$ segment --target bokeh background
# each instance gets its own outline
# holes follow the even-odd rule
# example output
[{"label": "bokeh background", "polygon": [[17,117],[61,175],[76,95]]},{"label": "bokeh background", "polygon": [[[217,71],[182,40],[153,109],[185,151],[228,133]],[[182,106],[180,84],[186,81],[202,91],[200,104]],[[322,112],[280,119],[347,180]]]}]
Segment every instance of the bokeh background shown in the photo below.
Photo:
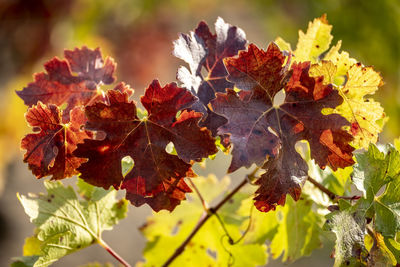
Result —
[{"label": "bokeh background", "polygon": [[[11,257],[21,255],[25,237],[32,235],[34,229],[17,200],[16,193],[38,192],[43,191],[42,181],[37,181],[22,162],[22,152],[19,148],[20,140],[28,131],[23,115],[26,109],[21,100],[16,97],[15,90],[21,90],[32,78],[33,73],[43,71],[43,63],[55,56],[63,57],[63,50],[85,45],[91,48],[101,47],[103,54],[113,57],[118,64],[117,73],[118,81],[125,81],[135,88],[136,99],[154,78],[159,78],[162,84],[174,81],[177,68],[182,62],[172,56],[172,43],[177,37],[179,32],[187,32],[195,28],[199,20],[205,20],[211,26],[219,15],[226,21],[243,29],[249,41],[264,48],[279,35],[294,46],[297,41],[299,29],[306,30],[309,21],[326,13],[329,21],[333,26],[334,43],[342,39],[342,49],[366,65],[371,65],[382,74],[385,84],[378,92],[375,97],[383,106],[390,119],[380,137],[380,142],[389,142],[400,135],[400,2],[396,0],[367,1],[363,0],[282,0],[278,1],[268,0],[117,0],[0,0],[0,266],[8,266]],[[112,233],[105,233],[105,240],[131,263],[138,261],[145,241],[136,230],[150,213],[148,208],[131,208],[128,218],[122,221]],[[114,261],[111,257],[99,247],[93,247],[67,257],[54,266],[74,266],[93,261]],[[329,258],[329,248],[313,252],[312,258],[304,259],[293,264],[297,266],[322,266],[333,263]],[[227,156],[219,156],[216,163],[210,163],[211,171],[222,177],[227,166]],[[270,266],[279,266],[278,262]]]}]

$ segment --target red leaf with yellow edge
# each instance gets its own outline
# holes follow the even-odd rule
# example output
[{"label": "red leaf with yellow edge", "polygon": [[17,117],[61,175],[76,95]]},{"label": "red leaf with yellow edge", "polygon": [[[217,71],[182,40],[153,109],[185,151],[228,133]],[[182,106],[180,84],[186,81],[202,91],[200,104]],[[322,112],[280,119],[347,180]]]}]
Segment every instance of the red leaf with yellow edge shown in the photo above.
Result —
[{"label": "red leaf with yellow edge", "polygon": [[59,106],[66,104],[66,108],[63,111],[63,116],[68,117],[71,110],[78,105],[86,105],[98,95],[100,95],[98,88],[98,84],[111,84],[115,81],[114,73],[116,66],[114,62],[111,58],[106,58],[104,62],[99,48],[93,50],[83,47],[80,49],[76,48],[72,51],[66,49],[65,54],[66,60],[61,60],[56,57],[49,61],[44,66],[47,72],[42,72],[34,75],[34,82],[30,83],[22,90],[16,93],[23,99],[25,104],[29,106],[35,105],[39,101],[45,104],[53,104]]},{"label": "red leaf with yellow edge", "polygon": [[61,113],[57,106],[51,104],[47,106],[40,102],[38,104],[28,109],[28,111],[25,116],[28,123],[33,128],[36,133],[26,135],[22,140],[21,147],[26,150],[24,157],[24,162],[27,162],[34,175],[38,178],[51,175],[54,180],[62,179],[68,177],[78,174],[76,170],[85,160],[74,156],[73,152],[76,148],[78,143],[82,143],[85,138],[90,138],[91,134],[81,130],[81,126],[85,124],[86,120],[83,108],[79,107],[74,108],[70,113],[70,122],[62,122]]},{"label": "red leaf with yellow edge", "polygon": [[[175,83],[169,84],[162,88],[156,79],[147,89],[141,101],[148,113],[148,117],[141,120],[137,116],[135,103],[128,100],[128,94],[112,90],[107,92],[109,104],[97,103],[86,107],[87,120],[86,129],[105,133],[105,138],[101,140],[87,140],[79,146],[75,153],[78,157],[88,158],[88,162],[82,164],[79,169],[82,179],[89,183],[106,188],[112,185],[116,188],[127,189],[126,198],[137,206],[147,203],[156,211],[163,209],[172,211],[185,197],[185,193],[191,191],[182,178],[195,176],[191,168],[192,161],[200,161],[201,159],[217,152],[213,139],[207,129],[198,127],[198,121],[203,117],[201,113],[185,110],[197,100],[187,89],[177,87]],[[134,160],[134,167],[124,177],[122,173],[121,160],[128,155]],[[178,155],[173,155],[166,152],[166,147],[171,141],[174,146]]]},{"label": "red leaf with yellow edge", "polygon": [[[285,58],[276,45],[272,43],[265,52],[254,45],[250,45],[248,51],[240,52],[238,57],[228,58],[225,63],[229,73],[229,80],[234,81],[237,88],[244,90],[238,94],[231,90],[224,94],[218,93],[216,99],[211,102],[214,111],[228,118],[228,123],[218,128],[218,134],[228,135],[233,148],[232,152],[233,158],[229,171],[233,171],[243,166],[248,167],[254,163],[266,169],[266,173],[256,182],[261,186],[256,193],[256,207],[263,212],[274,209],[277,204],[283,205],[288,192],[296,200],[300,197],[301,187],[307,177],[307,165],[295,149],[296,142],[306,140],[310,143],[311,156],[322,169],[329,165],[333,170],[353,165],[352,152],[354,148],[349,145],[353,137],[342,128],[350,124],[346,119],[337,114],[324,115],[321,111],[325,108],[334,108],[344,101],[331,85],[323,85],[323,77],[310,77],[308,73],[310,66],[310,62],[300,63],[293,63],[290,69],[283,66]],[[276,104],[274,98],[281,89],[286,93],[282,104]]]}]

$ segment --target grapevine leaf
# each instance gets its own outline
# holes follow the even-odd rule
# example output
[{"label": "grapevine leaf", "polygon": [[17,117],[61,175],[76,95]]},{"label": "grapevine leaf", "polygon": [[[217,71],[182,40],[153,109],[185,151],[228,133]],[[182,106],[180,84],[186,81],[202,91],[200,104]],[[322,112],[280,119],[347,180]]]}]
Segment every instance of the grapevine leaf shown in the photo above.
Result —
[{"label": "grapevine leaf", "polygon": [[385,236],[394,237],[400,229],[400,198],[398,193],[400,189],[400,158],[398,153],[397,162],[397,173],[395,177],[393,182],[389,183],[384,193],[376,199],[374,203],[376,214],[375,222],[376,224],[376,229]]},{"label": "grapevine leaf", "polygon": [[64,53],[66,60],[61,60],[56,57],[49,61],[44,66],[47,73],[42,72],[35,74],[34,79],[35,81],[31,83],[21,91],[16,92],[24,101],[25,105],[30,106],[36,105],[39,100],[45,104],[53,104],[58,106],[67,105],[63,112],[63,116],[68,117],[71,110],[78,105],[86,105],[91,100],[101,93],[98,89],[98,84],[111,84],[115,81],[114,72],[116,66],[112,58],[107,57],[104,62],[99,48],[92,50],[84,46],[80,49],[76,48],[72,51],[66,49]]},{"label": "grapevine leaf", "polygon": [[371,202],[373,201],[375,196],[383,186],[391,181],[399,175],[400,161],[400,156],[396,149],[388,145],[386,149],[387,153],[380,151],[374,144],[370,144],[368,151],[356,155],[357,162],[354,166],[353,179],[352,177],[353,182],[359,191],[363,192],[363,196]]},{"label": "grapevine leaf", "polygon": [[[236,55],[239,50],[245,49],[247,43],[245,33],[239,28],[224,22],[223,18],[218,18],[215,24],[215,28],[216,34],[212,34],[208,26],[205,22],[200,22],[195,31],[188,34],[180,34],[179,39],[174,42],[174,55],[183,60],[189,64],[190,71],[185,67],[181,66],[178,71],[177,76],[178,80],[195,95],[199,98],[199,102],[195,103],[193,107],[197,112],[208,113],[206,119],[201,122],[201,126],[205,126],[215,133],[217,128],[226,122],[223,117],[219,116],[206,107],[210,100],[215,99],[215,92],[225,92],[225,88],[233,88],[233,84],[226,79],[228,73],[225,68],[223,62],[224,58]],[[207,77],[203,77],[202,72],[203,68],[207,73]]]},{"label": "grapevine leaf", "polygon": [[[260,210],[265,212],[275,208],[276,204],[284,205],[287,192],[296,200],[299,198],[302,186],[307,176],[307,165],[295,149],[296,141],[306,140],[310,143],[311,156],[321,168],[329,166],[334,170],[348,166],[353,164],[352,154],[353,148],[348,144],[353,138],[342,128],[349,125],[345,119],[337,114],[324,115],[322,111],[327,108],[334,108],[342,103],[342,99],[332,86],[323,84],[323,77],[310,77],[308,73],[310,63],[293,63],[289,72],[282,65],[285,59],[282,53],[276,45],[271,43],[266,51],[261,50],[253,44],[249,45],[248,51],[239,52],[239,56],[225,59],[225,63],[229,73],[229,80],[234,81],[237,88],[244,90],[238,94],[231,89],[225,94],[218,93],[216,99],[211,102],[214,111],[228,118],[228,123],[218,128],[218,134],[228,135],[233,147],[232,153],[233,157],[229,173],[243,166],[248,167],[253,163],[260,165],[264,163],[268,156],[275,157],[263,166],[267,171],[256,183],[260,185],[256,198],[256,207]],[[283,86],[286,95],[283,104],[274,106],[274,98]],[[291,75],[289,80],[285,78],[287,74]]]},{"label": "grapevine leaf", "polygon": [[280,37],[279,37],[277,38],[276,38],[274,42],[281,50],[292,51],[292,49],[290,43],[288,43]]},{"label": "grapevine leaf", "polygon": [[[87,140],[78,146],[75,154],[80,157],[89,159],[79,169],[82,179],[91,184],[107,188],[112,185],[116,188],[127,189],[126,198],[130,200],[133,205],[138,206],[147,203],[155,210],[167,209],[171,211],[185,198],[185,193],[191,191],[182,178],[195,175],[191,169],[191,161],[199,161],[203,158],[216,153],[215,143],[208,130],[197,125],[202,114],[192,111],[183,110],[192,104],[196,99],[190,92],[171,83],[162,88],[156,79],[146,91],[141,101],[148,113],[148,118],[139,119],[136,112],[136,106],[134,102],[128,100],[128,93],[110,90],[106,93],[110,104],[98,103],[86,107],[87,120],[86,129],[105,133],[105,138],[101,140]],[[126,156],[133,158],[134,166],[124,177],[122,172],[121,161]],[[178,155],[166,153],[166,147],[171,141]]]},{"label": "grapevine leaf", "polygon": [[[230,245],[225,237],[225,233],[214,215],[203,226],[186,247],[182,254],[171,263],[171,266],[225,266],[230,263],[233,266],[256,266],[265,265],[267,259],[266,246],[262,244],[249,244],[242,242],[234,245]],[[190,195],[187,201],[175,209],[172,214],[162,211],[148,218],[147,222],[141,229],[148,241],[143,254],[146,261],[143,266],[160,266],[173,254],[175,250],[185,239],[196,225],[204,210],[202,205],[198,198]],[[235,198],[225,204],[218,212],[219,216],[224,223],[227,230],[236,241],[242,235],[238,228],[244,221],[248,217],[248,213],[243,216],[237,213],[244,196],[239,194]],[[206,178],[194,179],[193,181],[207,203],[211,202],[223,192],[227,191],[230,183],[229,177],[225,177],[219,181],[213,175]]]},{"label": "grapevine leaf", "polygon": [[[400,263],[400,243],[395,240],[396,239],[390,238],[384,238],[384,240],[386,247],[390,252],[386,251],[389,256],[391,253],[391,258],[393,262],[395,262]],[[394,260],[393,258],[394,256]]]},{"label": "grapevine leaf", "polygon": [[[315,64],[310,68],[310,75],[315,77],[324,76],[324,84],[330,83],[335,84],[344,100],[342,104],[334,109],[334,113],[337,113],[344,117],[351,123],[351,127],[348,127],[348,132],[354,136],[354,141],[351,143],[358,148],[368,148],[369,142],[376,143],[378,135],[387,119],[380,104],[370,98],[366,98],[366,95],[372,95],[383,84],[381,76],[370,67],[364,67],[354,59],[350,57],[348,53],[343,51],[339,52],[341,45],[341,40],[329,50],[329,46],[333,37],[331,34],[332,25],[329,25],[325,15],[310,22],[306,33],[299,31],[299,39],[296,50],[293,52],[296,61],[310,61]],[[277,41],[281,49],[290,50],[290,45],[285,42],[282,38],[278,38]]]},{"label": "grapevine leaf", "polygon": [[[267,213],[257,212],[252,213],[250,219],[245,221],[242,225],[242,230],[246,230],[250,222],[250,227],[244,238],[244,243],[256,243],[263,244],[268,241],[269,242],[271,251],[273,258],[279,258],[283,253],[282,261],[294,261],[306,255],[310,255],[313,250],[321,247],[320,234],[323,220],[323,216],[316,213],[312,207],[312,202],[308,197],[303,194],[304,198],[296,202],[292,200],[288,200],[284,207],[277,207],[276,210]],[[250,205],[254,202],[251,198],[246,198],[242,203],[238,213],[244,216],[248,214]]]},{"label": "grapevine leaf", "polygon": [[[396,233],[400,230],[400,212],[399,208],[400,198],[397,193],[400,186],[400,153],[393,146],[389,145],[386,148],[386,152],[381,152],[375,145],[370,144],[368,151],[364,153],[357,155],[357,164],[354,166],[353,181],[357,188],[363,192],[364,199],[362,199],[364,206],[369,207],[375,211],[375,220],[376,228],[384,237],[394,237]],[[386,187],[384,191],[379,197],[378,195],[384,185]]]},{"label": "grapevine leaf", "polygon": [[[351,181],[351,176],[353,172],[353,166],[348,167],[334,171],[329,168],[321,169],[311,158],[309,147],[305,150],[304,157],[307,162],[309,169],[308,173],[310,177],[311,177],[337,195],[342,196],[347,194],[345,193],[350,191]],[[331,204],[331,199],[325,194],[319,190],[313,185],[309,184],[311,185],[307,188],[302,189],[310,190],[308,194],[313,201],[317,203],[322,205],[324,209]]]},{"label": "grapevine leaf", "polygon": [[335,65],[336,69],[335,75],[333,78],[333,83],[334,83],[339,86],[339,85],[343,85],[344,81],[345,81],[344,76],[348,74],[347,73],[351,66],[352,66],[358,62],[355,59],[350,57],[348,53],[344,51],[339,52],[339,51],[341,47],[341,40],[339,40],[337,44],[337,45],[331,47],[331,48],[326,54],[323,58],[323,60],[332,62]]},{"label": "grapevine leaf", "polygon": [[22,257],[16,257],[12,258],[13,261],[10,266],[13,267],[33,267],[36,262],[38,261],[39,257],[40,256],[24,256]]},{"label": "grapevine leaf", "polygon": [[[241,230],[244,231],[249,227],[246,234],[244,238],[244,242],[250,244],[256,243],[260,244],[264,244],[267,240],[271,241],[276,233],[279,225],[278,223],[277,212],[273,212],[264,213],[260,212],[251,212],[251,216],[248,220],[244,221],[241,227]],[[238,214],[242,216],[248,216],[249,212],[254,206],[254,200],[250,197],[243,200],[239,209]]]},{"label": "grapevine leaf", "polygon": [[28,134],[22,139],[21,148],[26,150],[23,161],[28,163],[29,167],[37,178],[52,175],[52,179],[57,180],[72,176],[78,173],[76,170],[84,160],[73,155],[78,143],[82,143],[85,138],[90,138],[91,134],[80,129],[81,125],[85,124],[86,119],[84,113],[83,108],[79,107],[74,108],[70,113],[70,122],[63,122],[61,116],[60,111],[57,106],[51,104],[47,106],[40,102],[30,108],[25,115],[28,124],[33,127],[36,133]]},{"label": "grapevine leaf", "polygon": [[397,150],[400,151],[400,137],[394,140],[394,145]]},{"label": "grapevine leaf", "polygon": [[[110,230],[118,221],[126,216],[127,208],[127,200],[116,200],[116,190],[107,191],[101,188],[93,188],[92,193],[85,196],[85,200],[79,199],[72,188],[63,186],[61,182],[50,182],[46,181],[45,186],[47,191],[47,195],[43,194],[26,196],[18,195],[20,201],[31,220],[37,227],[37,233],[34,237],[27,239],[24,251],[24,258],[30,259],[35,258],[34,264],[28,264],[28,266],[48,266],[62,257],[95,243],[102,243],[101,235],[104,230]],[[34,250],[28,249],[32,244],[41,245]],[[40,247],[41,254],[31,255],[37,253]]]},{"label": "grapevine leaf", "polygon": [[299,40],[296,49],[294,53],[296,61],[311,61],[312,63],[317,62],[321,54],[328,50],[328,49],[333,37],[332,38],[331,32],[332,26],[328,24],[327,18],[325,14],[319,18],[314,19],[314,21],[309,23],[308,28],[306,33],[303,33],[300,29],[299,34]]},{"label": "grapevine leaf", "polygon": [[[378,134],[382,131],[383,124],[387,119],[383,110],[379,103],[370,98],[365,98],[366,95],[374,94],[378,87],[383,85],[382,79],[379,73],[375,72],[371,67],[363,67],[358,63],[348,68],[344,85],[339,85],[337,88],[344,101],[340,106],[336,107],[334,112],[339,114],[346,118],[352,124],[348,131],[356,138],[353,142],[354,145],[361,148],[368,148],[369,142],[376,143],[378,138]],[[314,77],[323,75],[328,78],[325,83],[334,83],[335,77],[338,77],[338,71],[340,66],[336,67],[331,61],[324,61],[319,65],[313,65],[310,71]]]},{"label": "grapevine leaf", "polygon": [[312,201],[308,199],[303,199],[295,202],[291,199],[289,199],[284,207],[280,207],[275,212],[278,218],[278,225],[277,232],[274,236],[271,242],[271,251],[273,258],[277,258],[283,253],[282,261],[295,261],[301,257],[310,255],[313,250],[321,247],[322,245],[319,237],[322,221],[320,217],[312,209]]},{"label": "grapevine leaf", "polygon": [[335,267],[344,266],[364,266],[363,262],[365,262],[368,252],[365,247],[364,243],[365,227],[365,218],[362,212],[354,211],[350,208],[339,211],[336,211],[326,216],[328,219],[326,225],[326,229],[334,232],[336,236],[335,257]]},{"label": "grapevine leaf", "polygon": [[384,239],[384,237],[379,233],[375,232],[374,235],[374,242],[372,247],[370,250],[370,256],[368,262],[369,266],[396,266],[397,263],[396,258],[390,250],[386,245]]}]

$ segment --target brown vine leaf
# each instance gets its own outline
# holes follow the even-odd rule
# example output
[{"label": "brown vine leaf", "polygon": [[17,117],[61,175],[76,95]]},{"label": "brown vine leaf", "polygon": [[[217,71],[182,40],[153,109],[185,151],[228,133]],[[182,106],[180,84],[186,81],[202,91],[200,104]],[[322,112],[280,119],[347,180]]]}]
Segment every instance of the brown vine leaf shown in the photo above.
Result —
[{"label": "brown vine leaf", "polygon": [[[256,193],[256,207],[262,211],[267,211],[275,208],[276,204],[284,204],[288,192],[295,200],[299,198],[302,186],[307,176],[308,166],[296,151],[295,146],[298,141],[306,140],[310,143],[311,156],[321,168],[329,166],[334,170],[348,166],[353,164],[352,153],[354,149],[349,144],[353,137],[342,128],[349,125],[349,121],[337,114],[324,115],[322,111],[327,108],[335,108],[344,101],[332,86],[323,84],[323,77],[310,77],[308,72],[310,67],[310,62],[298,63],[293,63],[289,71],[283,65],[285,58],[277,46],[271,42],[266,52],[251,43],[247,51],[240,52],[239,56],[226,59],[225,63],[229,73],[229,80],[235,82],[236,87],[243,90],[238,94],[231,89],[226,94],[218,93],[216,99],[211,102],[214,111],[228,118],[228,123],[218,128],[218,134],[228,135],[233,148],[232,152],[233,158],[229,169],[230,173],[243,166],[249,167],[253,162],[267,170],[257,182],[260,186]],[[282,87],[286,96],[282,104],[277,104],[275,97]]]},{"label": "brown vine leaf", "polygon": [[107,57],[104,62],[99,48],[92,50],[84,46],[80,49],[70,50],[65,50],[64,53],[66,60],[61,60],[56,57],[44,64],[47,73],[43,72],[34,74],[34,82],[30,83],[22,90],[17,92],[18,96],[22,98],[27,106],[37,105],[38,100],[45,104],[53,104],[61,107],[66,104],[66,108],[63,111],[63,115],[68,119],[69,113],[75,106],[87,104],[102,92],[98,88],[98,84],[111,84],[115,81],[114,73],[116,66],[112,58]]},{"label": "brown vine leaf", "polygon": [[[189,34],[180,34],[179,39],[174,42],[174,55],[183,60],[189,64],[190,71],[185,67],[181,66],[178,71],[177,76],[178,80],[182,82],[184,86],[199,98],[199,102],[195,103],[192,108],[197,111],[208,115],[201,123],[202,126],[207,126],[214,134],[219,126],[227,122],[225,119],[212,112],[207,106],[210,101],[215,98],[215,93],[220,92],[225,92],[225,88],[233,88],[233,83],[228,81],[226,78],[228,74],[223,63],[223,59],[232,56],[237,55],[238,51],[245,49],[247,42],[245,34],[241,29],[224,22],[223,18],[218,18],[215,24],[215,30],[216,34],[211,33],[208,25],[204,22],[200,22],[195,31]],[[203,69],[206,74],[204,78],[202,73]]]},{"label": "brown vine leaf", "polygon": [[73,155],[73,152],[76,148],[78,143],[82,143],[85,138],[90,138],[91,134],[85,131],[81,130],[81,125],[85,124],[86,120],[83,108],[79,106],[70,111],[70,122],[63,122],[61,116],[61,112],[58,107],[52,104],[48,105],[38,102],[38,104],[29,108],[25,116],[28,123],[36,133],[26,135],[22,140],[21,144],[21,148],[26,150],[23,161],[28,163],[29,167],[37,178],[52,175],[52,179],[57,180],[72,176],[78,174],[76,170],[84,160]]},{"label": "brown vine leaf", "polygon": [[[162,87],[156,79],[147,89],[141,101],[148,113],[148,117],[140,120],[137,115],[135,103],[128,100],[128,93],[112,90],[107,92],[109,104],[97,103],[86,107],[86,114],[88,121],[85,128],[99,132],[103,132],[106,137],[102,140],[87,140],[78,146],[75,154],[80,157],[89,159],[79,169],[82,179],[91,184],[106,188],[112,185],[116,188],[127,189],[126,198],[130,200],[133,205],[138,206],[147,203],[156,211],[163,209],[172,211],[185,197],[185,193],[191,191],[182,178],[195,176],[191,168],[192,161],[199,161],[204,157],[216,153],[215,141],[206,128],[200,128],[197,123],[202,117],[201,113],[185,110],[197,100],[190,92],[172,83]],[[130,156],[134,162],[132,170],[124,177],[122,173],[121,161],[125,156]],[[166,147],[171,141],[178,155],[173,155],[166,152]]]}]

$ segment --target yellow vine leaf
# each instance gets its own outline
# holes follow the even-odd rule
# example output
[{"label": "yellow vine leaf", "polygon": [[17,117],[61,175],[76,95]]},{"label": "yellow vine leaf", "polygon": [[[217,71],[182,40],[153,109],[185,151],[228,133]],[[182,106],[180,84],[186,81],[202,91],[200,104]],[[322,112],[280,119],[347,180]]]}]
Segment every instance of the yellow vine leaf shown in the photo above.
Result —
[{"label": "yellow vine leaf", "polygon": [[346,118],[351,124],[348,130],[354,137],[353,145],[357,148],[368,148],[369,142],[376,143],[379,134],[388,118],[386,117],[383,109],[380,104],[367,96],[374,94],[379,86],[383,85],[382,78],[378,72],[374,71],[372,67],[365,67],[358,63],[356,59],[350,57],[349,53],[340,50],[342,42],[340,41],[329,49],[331,41],[333,37],[331,34],[332,26],[328,24],[326,14],[309,22],[306,33],[299,31],[299,38],[295,52],[291,51],[290,44],[279,37],[274,42],[283,50],[287,50],[292,52],[294,56],[294,61],[310,61],[314,63],[310,69],[310,76],[324,76],[324,83],[332,83],[344,99],[344,102],[334,110],[325,110],[326,113],[334,112],[339,114]]},{"label": "yellow vine leaf", "polygon": [[329,49],[329,46],[333,38],[331,34],[332,26],[328,24],[326,14],[325,14],[319,18],[314,19],[314,21],[309,23],[308,28],[306,33],[299,31],[299,38],[296,49],[294,52],[295,57],[295,61],[310,61],[314,63],[318,61],[320,55],[324,52]]},{"label": "yellow vine leaf", "polygon": [[285,40],[280,37],[279,37],[274,40],[276,41],[274,41],[277,46],[278,44],[278,46],[281,50],[292,51],[290,43],[286,42]]},{"label": "yellow vine leaf", "polygon": [[294,61],[301,62],[306,61],[310,61],[314,63],[318,62],[319,58],[323,53],[329,49],[329,46],[333,38],[331,34],[332,26],[328,24],[326,13],[319,18],[314,19],[312,22],[309,22],[307,30],[305,34],[303,31],[299,30],[299,39],[296,48],[297,49],[293,52],[290,44],[280,37],[276,38],[274,42],[276,43],[281,50],[286,50],[294,53],[294,57]]},{"label": "yellow vine leaf", "polygon": [[334,83],[337,85],[341,85],[345,82],[345,78],[344,77],[347,73],[351,66],[357,63],[357,62],[354,58],[350,58],[349,54],[348,53],[344,51],[340,52],[339,51],[341,47],[341,40],[339,40],[337,44],[338,45],[333,46],[327,53],[324,58],[324,60],[329,61],[331,61],[336,67],[336,74],[333,80],[333,84]]},{"label": "yellow vine leaf", "polygon": [[[367,96],[375,93],[379,86],[383,85],[382,78],[378,72],[374,71],[372,67],[364,67],[359,63],[353,65],[348,69],[344,85],[339,85],[334,82],[342,73],[346,66],[343,62],[351,62],[350,58],[345,55],[343,57],[345,61],[338,61],[337,66],[331,61],[323,61],[319,64],[314,64],[309,71],[312,76],[319,76],[324,75],[325,79],[324,83],[331,83],[336,85],[337,89],[344,100],[342,104],[336,108],[333,112],[341,115],[347,119],[352,125],[348,130],[354,137],[353,145],[357,148],[368,148],[369,142],[376,143],[378,135],[382,130],[383,125],[387,120],[383,109],[380,104]],[[339,74],[339,66],[341,72]]]}]

